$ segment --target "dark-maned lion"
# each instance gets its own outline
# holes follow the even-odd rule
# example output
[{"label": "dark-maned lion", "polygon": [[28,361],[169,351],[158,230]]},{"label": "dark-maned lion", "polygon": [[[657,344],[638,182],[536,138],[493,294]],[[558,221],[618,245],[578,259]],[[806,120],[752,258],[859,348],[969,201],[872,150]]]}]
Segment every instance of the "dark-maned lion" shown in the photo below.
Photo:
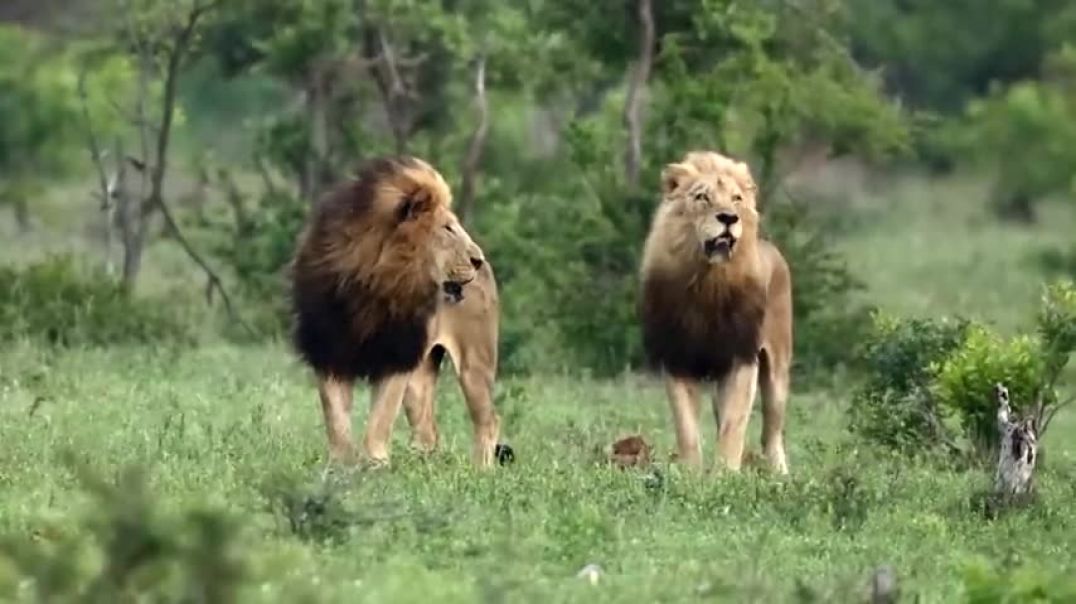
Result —
[{"label": "dark-maned lion", "polygon": [[757,387],[761,387],[763,402],[762,448],[773,468],[781,473],[789,472],[782,438],[792,352],[792,312],[791,277],[788,265],[774,244],[759,238],[755,183],[746,164],[712,152],[689,152],[682,161],[668,165],[662,172],[663,198],[654,215],[641,262],[641,288],[639,303],[645,353],[650,364],[665,373],[667,392],[674,417],[680,460],[695,467],[702,465],[698,425],[698,389],[700,381],[717,381],[713,407],[718,426],[718,457],[729,469],[738,470],[742,462],[746,430]]},{"label": "dark-maned lion", "polygon": [[299,354],[317,376],[331,460],[348,460],[354,457],[350,421],[354,381],[364,379],[374,384],[362,451],[371,462],[388,462],[391,431],[402,402],[406,405],[414,445],[428,451],[437,446],[437,433],[433,412],[435,379],[445,352],[451,356],[468,405],[474,428],[473,461],[480,466],[490,465],[500,429],[491,397],[497,362],[498,298],[491,267],[451,210],[451,191],[440,174],[427,163],[414,157],[379,158],[368,163],[354,179],[339,186],[322,198],[301,235],[291,269],[294,322],[293,342]]}]

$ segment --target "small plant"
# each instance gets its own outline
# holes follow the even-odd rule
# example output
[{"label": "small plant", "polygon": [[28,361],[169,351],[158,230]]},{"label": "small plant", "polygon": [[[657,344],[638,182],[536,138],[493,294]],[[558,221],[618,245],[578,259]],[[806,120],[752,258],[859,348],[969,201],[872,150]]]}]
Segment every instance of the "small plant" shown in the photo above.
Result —
[{"label": "small plant", "polygon": [[141,469],[133,467],[124,471],[115,483],[107,482],[86,468],[75,468],[93,502],[75,530],[68,534],[47,531],[27,539],[22,536],[6,536],[0,543],[0,560],[16,571],[7,586],[0,579],[0,589],[12,594],[23,589],[31,589],[41,601],[118,602],[156,601],[161,602],[203,602],[209,604],[234,602],[247,572],[246,564],[237,551],[237,529],[228,518],[215,511],[202,509],[177,514],[167,513],[148,491],[146,477]]},{"label": "small plant", "polygon": [[1039,340],[1026,334],[1006,339],[985,326],[975,325],[970,330],[963,343],[945,359],[935,366],[933,389],[941,406],[956,415],[965,435],[975,447],[986,453],[992,453],[997,442],[996,414],[998,402],[993,394],[994,385],[1000,382],[1009,388],[1014,411],[1022,415],[1027,411],[1040,386],[1044,370],[1044,359]]},{"label": "small plant", "polygon": [[1070,602],[1076,600],[1076,579],[1066,575],[1049,573],[1031,566],[1012,568],[991,564],[984,560],[976,560],[966,564],[963,574],[963,582],[966,602],[970,604],[1011,604],[1041,602]]},{"label": "small plant", "polygon": [[1056,387],[1076,346],[1076,285],[1063,281],[1046,286],[1036,320],[1037,332],[1006,338],[988,326],[963,320],[911,320],[877,319],[875,332],[867,346],[868,375],[865,384],[854,394],[849,421],[850,430],[874,443],[907,451],[931,450],[943,446],[950,453],[975,453],[985,460],[995,456],[998,443],[995,385],[1002,382],[1010,391],[1013,411],[1022,416],[1031,416],[1040,439],[1058,410],[1072,403],[1076,397],[1062,397]]},{"label": "small plant", "polygon": [[315,490],[305,489],[297,484],[287,482],[270,489],[267,493],[273,510],[285,520],[291,533],[303,540],[338,543],[348,541],[350,528],[357,522],[354,513],[347,509],[336,489],[326,485]]},{"label": "small plant", "polygon": [[874,443],[906,452],[921,452],[943,446],[956,447],[944,424],[945,413],[931,393],[932,367],[949,355],[963,343],[971,326],[970,322],[962,319],[917,319],[903,320],[876,314],[874,331],[865,345],[865,364],[869,369],[866,381],[853,396],[849,424],[851,431]]},{"label": "small plant", "polygon": [[10,341],[23,338],[42,340],[50,344],[62,346],[87,345],[92,346],[127,343],[190,342],[193,336],[183,321],[176,305],[166,300],[137,298],[124,291],[121,285],[99,270],[80,271],[71,257],[56,256],[23,268],[0,267],[0,341]]}]

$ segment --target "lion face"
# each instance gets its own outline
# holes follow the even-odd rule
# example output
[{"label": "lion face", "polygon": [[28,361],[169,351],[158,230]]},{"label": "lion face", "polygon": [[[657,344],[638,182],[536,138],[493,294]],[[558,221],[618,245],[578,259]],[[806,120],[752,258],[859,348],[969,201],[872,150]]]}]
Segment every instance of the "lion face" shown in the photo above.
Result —
[{"label": "lion face", "polygon": [[759,217],[756,209],[754,185],[748,172],[746,179],[736,171],[736,163],[729,166],[718,165],[709,157],[693,157],[690,153],[685,161],[668,165],[663,171],[663,203],[684,231],[680,234],[691,241],[700,259],[711,264],[725,263],[732,259],[740,247],[740,242],[746,238],[754,239],[757,235]]},{"label": "lion face", "polygon": [[433,270],[432,277],[440,286],[445,303],[454,304],[460,302],[464,296],[464,286],[474,280],[485,261],[484,254],[480,247],[474,242],[453,213],[446,210],[439,214],[437,227],[433,233],[432,249],[433,261],[431,265]]}]

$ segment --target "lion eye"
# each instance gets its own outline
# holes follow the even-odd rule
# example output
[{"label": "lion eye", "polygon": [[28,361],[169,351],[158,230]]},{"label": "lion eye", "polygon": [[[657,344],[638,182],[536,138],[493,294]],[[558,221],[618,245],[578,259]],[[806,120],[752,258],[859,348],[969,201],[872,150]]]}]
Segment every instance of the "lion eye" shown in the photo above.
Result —
[{"label": "lion eye", "polygon": [[703,202],[708,201],[708,195],[704,192],[699,192],[694,195],[694,200],[697,201]]},{"label": "lion eye", "polygon": [[742,202],[743,200],[742,195],[738,194],[733,195],[733,201],[736,202]]},{"label": "lion eye", "polygon": [[451,225],[446,225],[445,224],[444,229],[451,233],[454,233],[454,231]]}]

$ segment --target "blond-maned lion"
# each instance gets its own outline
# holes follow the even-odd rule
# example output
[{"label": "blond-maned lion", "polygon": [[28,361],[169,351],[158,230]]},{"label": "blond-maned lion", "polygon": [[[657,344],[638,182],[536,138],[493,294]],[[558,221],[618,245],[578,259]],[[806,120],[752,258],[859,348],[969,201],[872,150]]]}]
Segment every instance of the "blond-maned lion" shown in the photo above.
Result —
[{"label": "blond-maned lion", "polygon": [[718,383],[712,404],[718,428],[717,458],[729,469],[740,470],[746,430],[757,388],[761,387],[763,402],[762,448],[772,467],[782,474],[789,472],[782,438],[792,350],[792,285],[789,267],[775,245],[758,237],[759,217],[756,201],[757,187],[746,164],[713,152],[695,151],[686,154],[682,161],[667,165],[662,173],[663,198],[652,220],[641,260],[639,310],[647,361],[665,374],[667,394],[675,423],[679,459],[692,466],[701,466],[701,451],[698,431],[699,385],[706,380]]},{"label": "blond-maned lion", "polygon": [[295,348],[316,375],[332,461],[354,460],[350,419],[353,385],[359,379],[373,384],[363,448],[364,455],[374,463],[387,463],[392,426],[402,403],[412,428],[412,445],[426,452],[436,447],[438,438],[434,415],[434,386],[444,354],[451,356],[474,423],[472,461],[483,467],[491,464],[499,432],[499,419],[493,406],[492,391],[497,362],[498,308],[497,288],[491,267],[451,210],[451,193],[442,176],[430,164],[414,157],[378,158],[365,165],[356,178],[335,188],[321,200],[301,235],[291,269]]}]

